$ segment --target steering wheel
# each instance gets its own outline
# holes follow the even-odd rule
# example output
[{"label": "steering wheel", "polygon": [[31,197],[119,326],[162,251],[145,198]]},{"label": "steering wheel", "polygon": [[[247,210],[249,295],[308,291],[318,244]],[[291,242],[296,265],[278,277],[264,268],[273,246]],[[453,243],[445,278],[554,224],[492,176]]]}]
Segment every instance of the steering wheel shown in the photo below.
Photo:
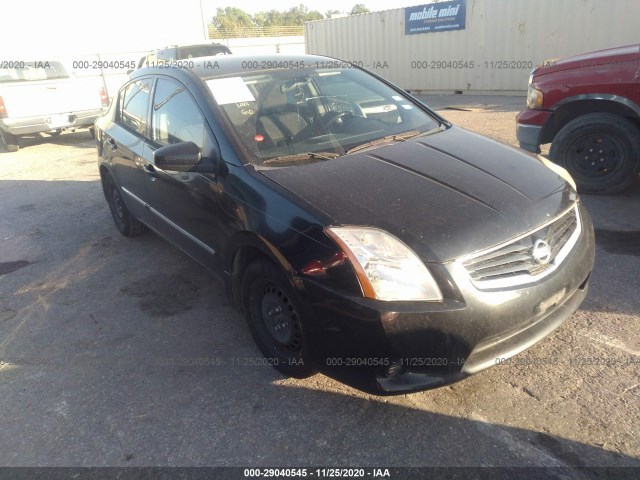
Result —
[{"label": "steering wheel", "polygon": [[347,100],[347,101],[354,110],[354,116],[365,118],[367,118],[366,114],[360,105],[356,102],[352,100]]},{"label": "steering wheel", "polygon": [[340,120],[348,116],[355,116],[352,112],[346,111],[336,112],[332,111],[325,114],[321,119],[321,125],[323,130],[326,130]]}]

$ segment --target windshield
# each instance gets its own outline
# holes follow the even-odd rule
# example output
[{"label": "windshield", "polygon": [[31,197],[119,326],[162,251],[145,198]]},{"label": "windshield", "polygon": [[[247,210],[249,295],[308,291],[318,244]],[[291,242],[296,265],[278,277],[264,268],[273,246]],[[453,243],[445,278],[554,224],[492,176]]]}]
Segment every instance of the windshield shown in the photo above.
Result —
[{"label": "windshield", "polygon": [[0,83],[9,82],[33,81],[42,80],[47,80],[67,78],[69,76],[65,68],[60,62],[50,61],[26,62],[11,62],[10,68],[0,68]]},{"label": "windshield", "polygon": [[[286,166],[330,159],[354,149],[358,150],[366,148],[368,143],[379,146],[387,142],[399,141],[437,129],[440,125],[438,121],[401,94],[362,70],[350,68],[332,69],[315,68],[291,69],[282,70],[253,71],[231,77],[210,79],[206,82],[219,106],[228,131],[240,147],[247,161],[257,166],[277,165]],[[269,161],[283,157],[289,159],[290,163]]]}]

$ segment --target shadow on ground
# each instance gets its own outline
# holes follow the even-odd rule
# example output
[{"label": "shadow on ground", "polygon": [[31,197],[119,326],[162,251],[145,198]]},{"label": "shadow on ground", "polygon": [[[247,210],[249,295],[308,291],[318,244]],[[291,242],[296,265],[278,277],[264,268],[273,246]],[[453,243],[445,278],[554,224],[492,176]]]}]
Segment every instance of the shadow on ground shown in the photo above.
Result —
[{"label": "shadow on ground", "polygon": [[[42,145],[52,145],[76,147],[80,148],[95,147],[95,142],[88,129],[78,129],[74,132],[66,131],[61,134],[56,136],[45,133],[41,133],[31,134],[19,137],[18,142],[20,149],[28,149],[35,146]],[[8,153],[5,148],[4,144],[0,140],[0,153]]]},{"label": "shadow on ground", "polygon": [[[151,234],[130,241],[119,236],[113,225],[98,182],[0,181],[0,230],[4,239],[0,260],[5,266],[0,277],[0,438],[1,465],[116,466],[293,466],[298,465],[465,466],[488,465],[521,466],[640,466],[639,459],[542,432],[483,421],[482,403],[467,402],[465,418],[411,407],[411,396],[385,400],[359,393],[319,375],[303,381],[286,380],[262,362],[241,316],[227,304],[222,285],[174,248]],[[546,478],[602,478],[599,472],[550,470]],[[464,403],[468,383],[462,382],[448,402]]]}]

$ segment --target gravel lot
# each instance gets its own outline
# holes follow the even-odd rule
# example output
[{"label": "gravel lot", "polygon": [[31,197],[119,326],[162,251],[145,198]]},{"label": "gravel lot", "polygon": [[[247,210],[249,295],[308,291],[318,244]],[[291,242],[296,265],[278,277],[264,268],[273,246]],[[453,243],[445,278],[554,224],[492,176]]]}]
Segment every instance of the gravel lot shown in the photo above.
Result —
[{"label": "gravel lot", "polygon": [[[22,140],[19,153],[0,152],[0,465],[5,466],[421,466],[640,466],[640,294],[640,181],[629,192],[613,197],[583,196],[597,226],[597,257],[589,294],[580,311],[551,336],[514,359],[511,365],[492,368],[453,386],[401,397],[381,398],[363,394],[319,374],[307,380],[287,380],[269,367],[247,365],[260,357],[242,317],[227,304],[222,285],[176,249],[151,233],[133,240],[121,238],[113,224],[99,185],[94,144],[86,130],[54,137],[44,135]],[[426,101],[456,124],[515,145],[515,115],[525,100],[521,97],[426,97]],[[559,478],[584,478],[598,473],[556,471]]]}]

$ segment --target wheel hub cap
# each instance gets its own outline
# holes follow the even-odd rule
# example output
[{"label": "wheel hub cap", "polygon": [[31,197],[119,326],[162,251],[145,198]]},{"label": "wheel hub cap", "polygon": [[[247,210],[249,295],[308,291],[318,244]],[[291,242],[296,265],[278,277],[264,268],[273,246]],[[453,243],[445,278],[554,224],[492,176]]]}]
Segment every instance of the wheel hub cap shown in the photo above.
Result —
[{"label": "wheel hub cap", "polygon": [[571,159],[577,173],[581,176],[592,178],[610,174],[616,167],[621,160],[622,152],[621,145],[617,142],[615,138],[605,135],[587,135],[577,140],[572,146],[570,150]]},{"label": "wheel hub cap", "polygon": [[289,351],[294,351],[300,347],[300,331],[296,313],[294,308],[286,294],[276,286],[272,284],[265,285],[261,306],[262,318],[267,331],[278,343],[284,345]]}]

